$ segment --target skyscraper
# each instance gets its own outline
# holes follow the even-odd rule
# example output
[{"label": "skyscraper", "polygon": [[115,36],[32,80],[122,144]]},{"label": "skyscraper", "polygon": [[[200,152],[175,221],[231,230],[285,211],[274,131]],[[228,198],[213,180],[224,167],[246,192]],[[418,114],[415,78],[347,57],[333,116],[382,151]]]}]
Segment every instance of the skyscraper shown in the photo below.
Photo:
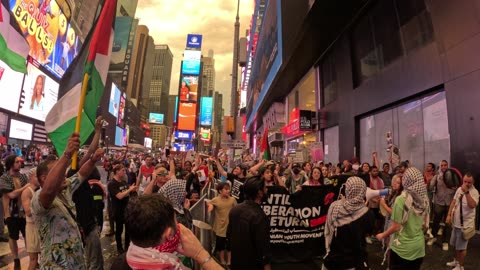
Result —
[{"label": "skyscraper", "polygon": [[[154,61],[154,57],[145,57],[143,69],[143,75],[140,93],[139,94],[139,101],[137,107],[140,113],[142,121],[147,122],[149,115],[149,105],[150,89],[153,73],[152,73]],[[155,46],[153,38],[150,35],[148,38],[146,52],[146,56],[150,56],[154,54],[155,50]]]},{"label": "skyscraper", "polygon": [[171,74],[172,71],[173,55],[168,45],[155,45],[153,57],[153,66],[151,71],[152,75],[150,84],[149,101],[148,109],[150,113],[151,112],[164,114],[164,118],[168,120],[169,100],[169,93]]},{"label": "skyscraper", "polygon": [[203,63],[202,79],[201,94],[202,97],[211,96],[209,97],[213,96],[213,94],[215,90],[215,62],[213,49],[208,51],[208,56],[204,56],[201,60]]},{"label": "skyscraper", "polygon": [[139,25],[136,31],[132,57],[131,59],[130,68],[131,72],[129,72],[128,76],[127,89],[126,87],[127,98],[131,100],[137,107],[140,94],[143,74],[143,70],[147,46],[147,42],[149,37],[149,31],[148,27],[143,25]]}]

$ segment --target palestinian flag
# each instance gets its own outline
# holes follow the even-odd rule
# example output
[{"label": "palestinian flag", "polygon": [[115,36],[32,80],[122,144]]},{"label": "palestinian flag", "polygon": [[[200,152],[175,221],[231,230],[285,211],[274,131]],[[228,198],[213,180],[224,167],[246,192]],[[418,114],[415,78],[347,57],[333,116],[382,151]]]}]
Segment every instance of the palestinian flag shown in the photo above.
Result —
[{"label": "palestinian flag", "polygon": [[[26,64],[26,58],[28,54],[29,50],[29,46],[25,39],[23,35],[14,28],[10,22],[10,14],[8,9],[4,5],[2,0],[0,11],[0,63],[3,62],[13,70],[19,72],[23,73],[27,73]],[[3,73],[2,69],[0,65],[0,73]]]},{"label": "palestinian flag", "polygon": [[268,127],[267,127],[264,132],[262,140],[261,147],[260,151],[262,152],[263,150],[263,159],[269,161],[267,160],[271,160],[270,147],[269,148],[268,137]]},{"label": "palestinian flag", "polygon": [[[95,28],[90,33],[80,54],[74,61],[67,70],[60,83],[60,89],[67,89],[67,91],[54,106],[48,114],[45,121],[45,128],[59,155],[63,154],[67,144],[68,139],[75,130],[82,87],[86,87],[85,101],[81,118],[80,139],[82,146],[94,130],[98,107],[103,94],[109,66],[114,34],[113,25],[116,9],[116,0],[106,0]],[[84,78],[88,78],[85,85],[83,85]]]}]

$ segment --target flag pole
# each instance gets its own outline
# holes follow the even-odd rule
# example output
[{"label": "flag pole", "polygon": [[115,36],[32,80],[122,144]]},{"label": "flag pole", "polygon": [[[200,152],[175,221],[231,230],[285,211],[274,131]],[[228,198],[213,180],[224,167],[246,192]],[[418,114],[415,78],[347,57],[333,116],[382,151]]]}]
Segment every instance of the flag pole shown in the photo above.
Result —
[{"label": "flag pole", "polygon": [[[76,121],[75,132],[78,133],[80,132],[81,119],[86,95],[88,83],[89,75],[87,72],[84,76],[82,84],[82,88],[80,100],[77,117]],[[72,164],[71,168],[74,170],[78,169],[77,168],[78,150],[74,152],[72,159]]]}]

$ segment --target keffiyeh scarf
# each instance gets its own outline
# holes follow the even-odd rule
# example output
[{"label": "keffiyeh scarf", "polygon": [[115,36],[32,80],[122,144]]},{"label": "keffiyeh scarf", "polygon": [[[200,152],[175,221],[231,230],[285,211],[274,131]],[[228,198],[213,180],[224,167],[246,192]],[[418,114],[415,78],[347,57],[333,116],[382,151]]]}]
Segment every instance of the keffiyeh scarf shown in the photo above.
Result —
[{"label": "keffiyeh scarf", "polygon": [[131,242],[128,251],[126,257],[128,265],[135,270],[186,270],[191,269],[186,267],[181,263],[179,258],[175,254],[171,253],[160,252],[153,248],[145,248],[139,247],[132,243]]},{"label": "keffiyeh scarf", "polygon": [[[402,180],[402,182],[404,189],[401,196],[405,196],[405,205],[406,209],[412,210],[418,216],[423,216],[425,224],[428,228],[429,220],[429,214],[430,210],[429,203],[426,186],[425,187],[423,175],[417,168],[411,167],[405,171]],[[402,222],[403,225],[406,222],[408,218],[409,211],[404,211]]]},{"label": "keffiyeh scarf", "polygon": [[367,188],[365,183],[360,177],[353,176],[349,177],[345,185],[345,198],[332,203],[328,211],[327,219],[325,229],[325,237],[327,253],[328,254],[330,245],[337,228],[352,222],[363,216],[369,210],[365,205],[365,196]]},{"label": "keffiyeh scarf", "polygon": [[170,200],[171,203],[173,207],[178,213],[183,214],[184,214],[184,209],[183,207],[186,196],[186,180],[172,179],[168,181],[160,188],[159,193],[160,193]]}]

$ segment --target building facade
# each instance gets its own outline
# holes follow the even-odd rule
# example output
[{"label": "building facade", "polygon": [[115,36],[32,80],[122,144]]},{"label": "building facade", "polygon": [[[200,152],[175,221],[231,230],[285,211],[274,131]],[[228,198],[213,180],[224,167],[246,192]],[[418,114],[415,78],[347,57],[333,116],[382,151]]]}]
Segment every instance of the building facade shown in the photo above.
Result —
[{"label": "building facade", "polygon": [[[284,134],[282,150],[286,154],[312,142],[321,142],[323,149],[323,160],[334,163],[357,156],[361,161],[372,162],[372,152],[378,152],[380,162],[407,160],[413,165],[421,169],[429,162],[438,163],[444,159],[462,172],[471,171],[478,177],[480,169],[474,165],[480,152],[480,143],[474,139],[480,132],[480,111],[474,107],[480,102],[480,91],[475,89],[480,80],[480,62],[476,59],[480,28],[475,16],[480,9],[473,0],[459,2],[414,0],[350,1],[341,5],[332,2],[318,1],[299,1],[295,7],[288,0],[268,2],[260,32],[248,90],[247,127],[252,145],[258,144],[258,134],[264,131],[267,123],[263,117],[273,104],[279,102],[285,107],[285,126],[273,132]],[[263,59],[274,59],[270,65],[261,65]],[[392,145],[399,151],[392,155]],[[333,18],[327,14],[337,14]]]},{"label": "building facade", "polygon": [[203,64],[202,76],[201,95],[203,97],[212,97],[215,90],[215,62],[213,49],[208,51],[208,56],[203,56],[201,60]]},{"label": "building facade", "polygon": [[154,53],[152,58],[153,60],[153,66],[151,71],[152,77],[150,84],[149,101],[148,110],[150,112],[164,114],[164,119],[168,119],[169,102],[168,102],[172,68],[173,60],[173,55],[168,45],[155,45]]}]

